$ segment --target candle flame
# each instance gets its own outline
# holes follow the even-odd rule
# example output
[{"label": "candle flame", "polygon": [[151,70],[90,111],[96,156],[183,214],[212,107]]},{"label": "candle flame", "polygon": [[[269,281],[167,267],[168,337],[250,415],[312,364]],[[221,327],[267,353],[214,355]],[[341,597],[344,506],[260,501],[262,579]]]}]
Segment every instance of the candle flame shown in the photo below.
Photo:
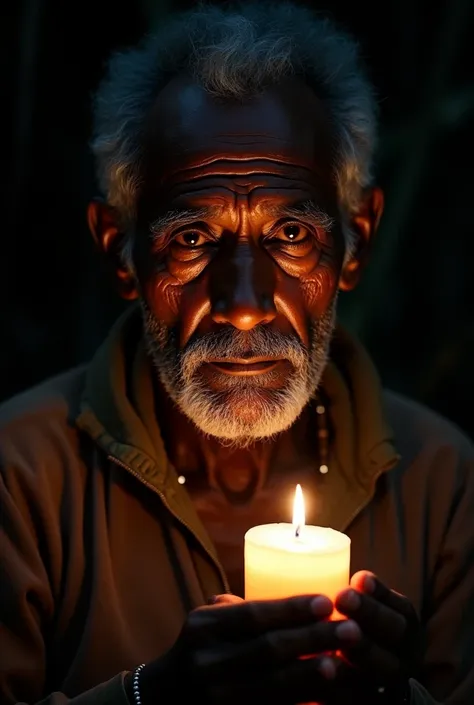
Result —
[{"label": "candle flame", "polygon": [[297,484],[295,492],[294,502],[293,509],[293,525],[295,529],[295,536],[299,537],[302,528],[305,524],[305,510],[304,499],[302,489],[300,484]]}]

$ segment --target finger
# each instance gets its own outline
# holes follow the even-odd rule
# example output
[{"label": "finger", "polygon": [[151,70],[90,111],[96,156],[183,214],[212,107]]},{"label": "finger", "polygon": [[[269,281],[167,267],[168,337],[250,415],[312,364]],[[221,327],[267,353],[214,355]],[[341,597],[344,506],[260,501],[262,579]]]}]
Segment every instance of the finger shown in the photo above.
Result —
[{"label": "finger", "polygon": [[220,606],[234,604],[239,604],[245,601],[242,598],[232,594],[220,594],[218,595],[214,595],[210,598],[209,598],[207,606]]},{"label": "finger", "polygon": [[[280,670],[261,679],[257,684],[257,691],[260,696],[259,702],[269,702],[279,705],[290,703],[326,702],[332,700],[341,705],[349,705],[349,701],[345,702],[340,696],[330,698],[331,692],[334,688],[334,677],[337,669],[332,665],[329,657],[323,656],[301,661],[296,661],[287,665]],[[271,696],[267,700],[267,693]]]},{"label": "finger", "polygon": [[248,672],[253,669],[259,672],[266,668],[274,668],[300,657],[347,648],[362,638],[360,629],[355,622],[344,620],[340,622],[332,621],[317,622],[310,626],[268,632],[249,642],[234,644],[225,644],[219,643],[212,647],[195,651],[193,665],[196,676],[203,680],[228,678],[232,673]]},{"label": "finger", "polygon": [[210,636],[233,640],[256,637],[268,631],[273,630],[298,627],[313,623],[316,619],[325,619],[332,613],[333,607],[332,602],[326,597],[322,596],[306,595],[280,600],[243,602],[238,604],[224,605],[221,609],[217,610],[207,607],[196,610],[189,615],[187,628],[192,637],[198,639],[201,635],[208,640]]},{"label": "finger", "polygon": [[[301,661],[292,662],[277,670],[262,672],[258,675],[252,674],[248,677],[240,678],[230,686],[213,682],[208,690],[210,702],[220,703],[224,702],[228,705],[260,705],[267,702],[273,705],[292,705],[309,701],[328,702],[334,686],[335,667],[331,665],[329,657],[319,657]],[[337,697],[338,705],[352,705],[353,701]]]},{"label": "finger", "polygon": [[[362,681],[351,667],[346,666],[348,673],[343,679],[339,674],[342,661],[338,656],[322,656],[304,661],[297,661],[289,664],[275,674],[263,679],[258,685],[260,698],[259,702],[270,702],[274,705],[315,702],[322,703],[336,703],[340,705],[353,705],[359,703],[370,705],[366,698],[360,696],[366,695],[366,688],[361,688]],[[268,692],[273,696],[268,699]]]},{"label": "finger", "polygon": [[375,599],[373,596],[357,592],[351,588],[340,593],[336,599],[335,606],[338,611],[356,621],[366,635],[382,645],[389,646],[394,646],[401,643],[407,631],[408,624],[406,618],[398,612]]},{"label": "finger", "polygon": [[331,659],[336,670],[335,678],[337,683],[344,687],[344,691],[352,693],[351,705],[362,703],[365,705],[382,705],[386,700],[382,694],[390,687],[387,681],[384,686],[376,678],[374,673],[367,674],[364,669],[356,668],[341,657],[334,655]]},{"label": "finger", "polygon": [[352,576],[350,584],[356,591],[365,593],[370,595],[375,599],[390,608],[406,617],[409,621],[417,615],[411,602],[403,595],[395,591],[390,589],[379,580],[376,575],[368,571],[360,571]]},{"label": "finger", "polygon": [[367,592],[369,593],[373,591],[373,584],[376,578],[375,574],[369,571],[362,570],[357,572],[351,577],[350,582],[350,586],[355,589],[361,592]]},{"label": "finger", "polygon": [[356,667],[360,675],[364,678],[375,683],[390,683],[395,681],[400,677],[402,669],[402,664],[397,655],[386,649],[369,639],[364,638],[339,650],[342,655],[350,665]]}]

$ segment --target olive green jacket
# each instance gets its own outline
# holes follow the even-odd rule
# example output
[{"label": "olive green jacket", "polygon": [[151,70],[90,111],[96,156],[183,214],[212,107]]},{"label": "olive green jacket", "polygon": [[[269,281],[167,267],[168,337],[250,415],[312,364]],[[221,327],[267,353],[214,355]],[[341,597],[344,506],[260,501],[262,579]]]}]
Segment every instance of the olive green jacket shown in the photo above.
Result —
[{"label": "olive green jacket", "polygon": [[[18,702],[81,705],[128,705],[122,683],[125,672],[164,653],[175,641],[188,611],[229,588],[214,548],[166,454],[156,421],[148,361],[142,351],[140,314],[134,309],[120,320],[89,366],[69,372],[7,402],[0,410],[1,525],[0,550],[0,705]],[[427,637],[424,668],[412,685],[412,705],[474,705],[474,448],[459,430],[427,409],[382,389],[368,356],[354,340],[339,330],[323,380],[334,434],[328,474],[321,478],[320,523],[347,532],[352,541],[351,570],[371,569],[390,587],[408,596],[418,611]]]}]

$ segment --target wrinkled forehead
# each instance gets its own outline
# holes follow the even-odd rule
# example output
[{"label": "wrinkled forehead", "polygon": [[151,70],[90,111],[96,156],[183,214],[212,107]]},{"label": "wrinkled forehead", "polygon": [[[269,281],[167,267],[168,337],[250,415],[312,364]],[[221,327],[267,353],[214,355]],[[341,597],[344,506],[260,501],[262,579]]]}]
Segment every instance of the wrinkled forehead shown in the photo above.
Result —
[{"label": "wrinkled forehead", "polygon": [[185,74],[172,79],[161,91],[156,100],[149,117],[145,151],[147,166],[160,181],[173,181],[188,169],[197,170],[209,163],[224,160],[235,162],[262,160],[300,167],[329,175],[333,165],[335,141],[330,119],[323,101],[299,77],[291,77],[245,101],[216,99]]}]

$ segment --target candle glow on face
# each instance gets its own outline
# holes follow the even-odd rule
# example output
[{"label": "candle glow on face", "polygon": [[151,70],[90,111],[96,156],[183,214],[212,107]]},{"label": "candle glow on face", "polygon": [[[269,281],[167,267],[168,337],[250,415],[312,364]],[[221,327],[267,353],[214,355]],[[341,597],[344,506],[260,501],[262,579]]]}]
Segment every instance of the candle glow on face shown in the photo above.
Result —
[{"label": "candle glow on face", "polygon": [[253,527],[245,534],[245,599],[275,599],[304,594],[323,594],[334,600],[338,592],[349,585],[350,540],[346,535],[327,527],[305,525],[305,511],[303,494],[301,486],[297,485],[294,499],[292,524],[270,524]]}]

